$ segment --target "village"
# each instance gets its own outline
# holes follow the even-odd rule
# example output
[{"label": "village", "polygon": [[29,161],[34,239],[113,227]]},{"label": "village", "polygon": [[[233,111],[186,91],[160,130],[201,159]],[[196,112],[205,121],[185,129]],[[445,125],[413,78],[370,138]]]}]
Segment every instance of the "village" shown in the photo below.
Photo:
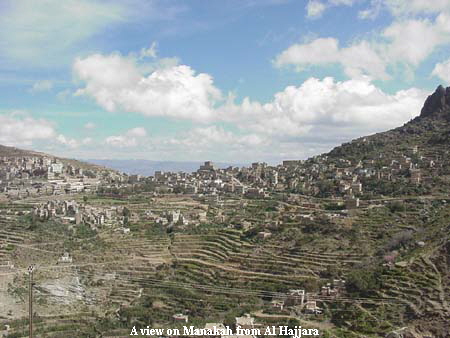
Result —
[{"label": "village", "polygon": [[94,193],[101,184],[109,183],[122,180],[124,176],[104,168],[95,168],[92,166],[88,169],[84,169],[74,164],[66,163],[53,157],[45,156],[4,156],[0,158],[0,197],[15,199],[42,196],[81,193]]},{"label": "village", "polygon": [[[138,175],[130,175],[94,166],[84,169],[51,157],[4,157],[0,159],[0,194],[3,198],[20,199],[45,195],[88,194],[97,193],[100,187],[103,192],[117,191],[144,184],[156,193],[179,193],[196,196],[212,201],[219,202],[221,196],[241,196],[247,198],[265,198],[272,194],[283,194],[290,193],[304,196],[329,198],[343,200],[348,208],[357,208],[362,200],[375,196],[373,189],[366,182],[372,185],[377,182],[401,182],[415,186],[430,184],[435,176],[446,164],[448,160],[435,153],[423,152],[416,144],[402,152],[379,153],[371,158],[353,161],[336,156],[319,155],[307,160],[286,160],[276,166],[271,166],[264,163],[253,163],[248,167],[238,167],[218,168],[210,161],[206,162],[194,173],[156,171],[153,176],[145,177]],[[363,138],[351,142],[363,147],[371,147],[372,139]],[[387,197],[390,192],[384,192]]]}]

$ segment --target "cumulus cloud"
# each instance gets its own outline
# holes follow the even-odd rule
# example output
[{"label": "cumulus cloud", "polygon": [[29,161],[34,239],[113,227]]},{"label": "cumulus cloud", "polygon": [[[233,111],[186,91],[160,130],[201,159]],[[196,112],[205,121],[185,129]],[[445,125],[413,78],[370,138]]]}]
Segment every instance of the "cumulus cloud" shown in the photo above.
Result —
[{"label": "cumulus cloud", "polygon": [[87,138],[83,138],[81,141],[81,144],[84,145],[89,145],[93,143],[95,141],[91,138],[89,137],[85,137]]},{"label": "cumulus cloud", "polygon": [[41,119],[36,119],[31,117],[13,114],[9,115],[0,115],[0,144],[14,146],[28,146],[33,144],[33,141],[42,140],[48,140],[53,138],[56,134],[53,124],[47,120]]},{"label": "cumulus cloud", "polygon": [[339,6],[343,5],[347,6],[351,6],[357,1],[355,0],[330,0],[326,1],[314,0],[309,0],[305,8],[306,10],[306,15],[307,17],[312,19],[321,17],[324,12],[329,8],[335,6]]},{"label": "cumulus cloud", "polygon": [[53,87],[53,82],[49,80],[42,80],[34,83],[31,89],[31,92],[39,92],[50,91]]},{"label": "cumulus cloud", "polygon": [[439,46],[446,44],[450,42],[450,16],[442,13],[433,21],[426,19],[412,19],[399,21],[395,22],[383,31],[383,36],[389,40],[385,47],[388,61],[406,63],[415,66],[419,65],[424,60]]},{"label": "cumulus cloud", "polygon": [[128,147],[134,147],[138,145],[136,138],[129,138],[123,135],[119,135],[115,136],[110,136],[105,139],[105,143],[109,145],[121,148]]},{"label": "cumulus cloud", "polygon": [[[124,56],[117,53],[106,55],[97,54],[75,61],[74,72],[85,85],[77,91],[77,95],[84,95],[94,98],[99,105],[109,111],[137,112],[149,116],[165,116],[177,119],[189,119],[195,122],[210,123],[224,122],[234,124],[243,134],[237,135],[215,125],[193,129],[191,133],[179,139],[171,139],[171,143],[196,147],[219,143],[254,146],[265,144],[268,139],[287,140],[320,138],[320,132],[340,140],[388,129],[404,123],[419,113],[421,106],[426,95],[423,91],[413,88],[388,95],[371,83],[371,77],[387,77],[384,63],[368,42],[362,41],[349,47],[340,48],[337,39],[329,38],[315,40],[307,44],[293,46],[277,57],[276,64],[296,63],[302,65],[342,62],[351,80],[339,82],[330,77],[323,79],[310,78],[299,86],[289,86],[275,94],[271,101],[263,103],[247,98],[238,103],[232,95],[222,102],[220,91],[215,87],[211,76],[207,74],[196,74],[189,66],[175,65],[156,69],[145,75],[136,57]],[[134,128],[121,135],[111,135],[104,140],[105,144],[117,147],[128,148],[140,146],[147,135],[144,128]]]},{"label": "cumulus cloud", "polygon": [[219,145],[220,146],[230,147],[234,148],[239,147],[253,147],[262,145],[269,141],[260,135],[252,134],[248,134],[238,135],[219,126],[209,126],[207,127],[201,127],[195,128],[184,135],[180,137],[168,139],[165,143],[176,145],[181,145],[189,147],[193,147],[202,149],[209,148],[215,148]]},{"label": "cumulus cloud", "polygon": [[[341,63],[350,79],[346,81],[337,81],[331,77],[322,79],[310,78],[298,86],[289,86],[275,94],[269,102],[260,102],[247,97],[238,103],[231,93],[224,100],[220,91],[214,85],[212,76],[196,72],[188,66],[176,63],[162,66],[160,60],[144,61],[138,54],[125,56],[115,53],[109,55],[95,54],[75,61],[72,69],[82,85],[75,94],[90,97],[106,110],[128,113],[139,113],[150,117],[163,116],[175,119],[186,119],[206,124],[201,127],[197,125],[190,131],[177,135],[150,139],[145,128],[137,127],[120,134],[110,135],[103,140],[102,146],[112,151],[132,153],[155,151],[159,149],[169,152],[175,151],[200,154],[225,153],[240,157],[273,152],[286,155],[301,153],[289,150],[289,146],[298,149],[300,143],[303,154],[312,154],[353,138],[399,126],[417,115],[427,94],[421,90],[413,88],[390,94],[384,92],[372,83],[373,78],[388,78],[386,57],[387,53],[383,45],[363,40],[342,48],[336,38],[319,38],[307,43],[292,46],[278,56],[274,63],[279,66],[293,64],[301,68],[316,64]],[[397,44],[397,28],[391,25],[391,30],[386,30],[385,39],[390,39],[392,45]],[[401,47],[390,49],[392,55],[400,53]],[[411,56],[408,62],[418,62],[420,56]]]},{"label": "cumulus cloud", "polygon": [[427,13],[436,13],[445,11],[450,12],[450,2],[446,0],[435,0],[431,1],[427,0],[411,0],[407,1],[401,0],[385,0],[384,4],[386,7],[393,15],[398,16],[413,15]]},{"label": "cumulus cloud", "polygon": [[[324,11],[333,6],[351,6],[358,2],[360,3],[369,2],[369,6],[359,11],[357,16],[361,19],[376,19],[382,11],[386,11],[396,18],[402,18],[426,15],[434,14],[444,12],[450,12],[450,2],[447,0],[407,0],[373,0],[369,1],[347,0],[327,0],[329,1],[310,0],[306,7],[308,17],[321,16]],[[309,9],[311,6],[311,14]]]},{"label": "cumulus cloud", "polygon": [[77,59],[74,64],[73,69],[76,76],[85,83],[85,87],[77,90],[76,95],[83,95],[91,97],[101,106],[108,111],[136,112],[149,116],[163,116],[201,121],[207,121],[213,119],[213,106],[221,96],[221,92],[213,85],[213,79],[210,75],[202,73],[198,74],[190,67],[185,65],[174,65],[156,69],[149,74],[145,74],[134,57],[126,57],[115,53],[110,55],[95,54],[83,59]]},{"label": "cumulus cloud", "polygon": [[[388,80],[390,76],[387,71],[389,66],[403,65],[408,71],[413,72],[415,68],[423,62],[439,47],[450,43],[450,14],[446,12],[441,12],[433,18],[422,18],[410,17],[397,19],[370,40],[361,40],[353,42],[345,47],[340,47],[337,38],[318,38],[310,42],[293,44],[279,54],[274,60],[274,64],[279,67],[291,65],[300,71],[312,65],[340,64],[348,77],[356,78],[362,75],[368,75],[375,79]],[[370,16],[370,12],[365,12],[362,16]]]},{"label": "cumulus cloud", "polygon": [[432,75],[436,76],[445,81],[447,84],[450,83],[450,59],[446,60],[446,61],[439,63],[436,64],[432,72]]},{"label": "cumulus cloud", "polygon": [[130,129],[127,133],[128,136],[140,137],[144,137],[148,135],[147,134],[146,130],[142,127],[135,127],[137,128]]},{"label": "cumulus cloud", "polygon": [[138,146],[141,142],[145,140],[147,133],[145,129],[141,127],[138,127],[127,130],[124,134],[120,135],[113,135],[106,138],[104,143],[110,146],[121,148],[127,148],[134,147]]},{"label": "cumulus cloud", "polygon": [[310,0],[306,6],[307,17],[312,18],[316,18],[321,16],[325,10],[326,9],[326,5],[320,1],[314,0]]},{"label": "cumulus cloud", "polygon": [[389,77],[386,72],[386,63],[376,50],[375,46],[366,41],[362,41],[354,44],[348,47],[340,48],[338,40],[334,38],[318,38],[308,43],[292,45],[277,56],[274,62],[276,66],[280,67],[288,65],[295,65],[298,71],[312,65],[323,65],[337,63],[341,64],[344,68],[345,73],[350,77],[359,77],[363,75],[368,75],[375,78],[386,79]]},{"label": "cumulus cloud", "polygon": [[399,126],[418,115],[427,93],[415,88],[400,91],[390,94],[383,92],[366,78],[337,81],[332,77],[322,79],[310,78],[298,86],[289,86],[275,94],[272,99],[265,103],[246,98],[239,102],[231,95],[222,106],[214,109],[215,120],[206,126],[197,126],[184,132],[150,138],[146,129],[142,127],[136,127],[108,137],[94,147],[83,147],[96,142],[89,138],[76,140],[60,134],[52,134],[58,144],[78,154],[89,154],[90,158],[107,153],[111,156],[141,158],[145,156],[184,160],[199,160],[210,158],[217,159],[218,153],[225,160],[243,161],[262,158],[278,161],[284,158],[302,158],[329,150],[338,143],[365,135]]},{"label": "cumulus cloud", "polygon": [[80,143],[76,140],[72,138],[69,138],[61,134],[59,134],[56,139],[59,143],[63,145],[73,149],[79,147]]},{"label": "cumulus cloud", "polygon": [[273,100],[264,104],[245,98],[241,104],[235,104],[231,98],[224,110],[228,112],[221,114],[230,121],[238,124],[242,128],[262,134],[269,135],[273,138],[320,138],[321,134],[331,139],[349,138],[396,127],[416,116],[419,112],[427,93],[421,90],[413,88],[399,91],[391,96],[370,83],[369,79],[351,80],[339,82],[330,77],[321,80],[312,77],[298,87],[290,86],[275,94]]}]

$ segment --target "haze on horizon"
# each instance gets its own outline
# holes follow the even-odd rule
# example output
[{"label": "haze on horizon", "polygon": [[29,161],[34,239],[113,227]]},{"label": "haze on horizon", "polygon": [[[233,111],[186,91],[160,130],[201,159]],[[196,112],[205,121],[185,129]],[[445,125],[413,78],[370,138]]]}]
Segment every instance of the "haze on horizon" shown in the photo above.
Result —
[{"label": "haze on horizon", "polygon": [[278,0],[181,1],[143,0],[106,1],[98,0],[49,0],[41,2],[5,0],[0,5],[0,70],[1,74],[0,127],[0,143],[73,158],[141,159],[167,161],[195,161],[212,160],[217,162],[248,163],[254,161],[277,163],[284,159],[303,159],[323,152],[353,138],[397,127],[418,115],[425,98],[440,83],[447,85],[450,81],[450,2],[418,0],[312,0],[308,1]]}]

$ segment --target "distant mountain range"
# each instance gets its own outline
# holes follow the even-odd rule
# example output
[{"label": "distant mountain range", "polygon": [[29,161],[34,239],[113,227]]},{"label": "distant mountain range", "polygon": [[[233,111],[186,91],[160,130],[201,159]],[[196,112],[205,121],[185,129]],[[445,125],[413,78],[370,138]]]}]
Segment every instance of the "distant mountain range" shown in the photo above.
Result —
[{"label": "distant mountain range", "polygon": [[[110,168],[129,174],[136,174],[146,176],[154,175],[154,171],[177,172],[194,172],[205,162],[199,162],[165,161],[139,160],[96,159],[87,159],[86,162]],[[245,164],[233,163],[214,162],[215,165],[220,168],[225,168],[231,166],[237,166],[241,167],[246,165]]]}]

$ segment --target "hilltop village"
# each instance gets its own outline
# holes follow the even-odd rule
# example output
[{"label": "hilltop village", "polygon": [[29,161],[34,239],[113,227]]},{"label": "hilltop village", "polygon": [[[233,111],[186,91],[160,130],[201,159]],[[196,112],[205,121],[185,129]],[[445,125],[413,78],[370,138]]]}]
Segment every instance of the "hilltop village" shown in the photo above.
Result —
[{"label": "hilltop village", "polygon": [[[330,209],[350,210],[380,202],[371,199],[395,196],[396,191],[377,191],[371,188],[375,185],[379,188],[384,183],[400,182],[407,187],[411,187],[414,193],[418,187],[429,191],[437,174],[447,163],[434,154],[423,154],[416,145],[402,153],[385,155],[381,152],[377,158],[354,161],[342,158],[332,158],[328,156],[318,156],[306,161],[298,160],[287,160],[277,166],[270,166],[265,163],[252,163],[251,167],[218,169],[211,161],[205,162],[195,173],[179,173],[155,171],[154,176],[146,177],[122,174],[105,169],[97,170],[79,168],[50,157],[2,157],[0,164],[0,186],[3,198],[14,200],[43,196],[59,196],[35,207],[33,214],[41,220],[57,218],[66,223],[88,224],[94,229],[105,224],[116,224],[125,225],[130,221],[149,220],[171,227],[207,221],[205,210],[192,211],[184,214],[177,210],[166,210],[159,213],[149,210],[142,214],[135,214],[125,217],[123,207],[108,206],[94,207],[71,200],[69,195],[84,194],[114,194],[119,195],[131,191],[144,191],[154,196],[169,194],[179,195],[183,194],[213,206],[221,206],[227,198],[269,199],[275,196],[291,203],[298,203],[303,207],[313,209],[320,208],[320,203],[315,202],[315,197],[324,197],[336,202],[328,204]],[[367,147],[371,142],[364,138],[356,141]],[[227,218],[219,213],[214,220],[224,222]]]},{"label": "hilltop village", "polygon": [[[264,163],[252,163],[250,167],[229,167],[225,169],[216,168],[212,162],[207,161],[195,173],[179,173],[155,171],[154,176],[144,177],[137,175],[128,175],[104,169],[100,170],[83,169],[70,164],[65,165],[57,159],[49,157],[0,157],[0,190],[3,198],[17,199],[45,195],[63,195],[81,193],[97,193],[100,187],[102,192],[112,192],[140,185],[157,193],[170,193],[194,195],[205,199],[218,200],[220,196],[229,194],[251,198],[262,198],[269,197],[271,193],[291,193],[314,197],[322,197],[345,200],[349,208],[358,207],[361,200],[383,195],[395,195],[395,191],[374,189],[374,185],[399,182],[407,185],[431,189],[433,183],[449,162],[448,157],[420,150],[416,144],[402,152],[390,153],[379,152],[376,157],[353,161],[346,158],[332,157],[328,155],[317,156],[307,160],[287,160],[276,166],[271,166]],[[364,138],[352,142],[358,147],[370,147],[374,141]]]},{"label": "hilltop village", "polygon": [[66,163],[56,158],[48,156],[4,156],[0,158],[0,190],[2,198],[21,198],[34,197],[44,195],[56,195],[85,192],[88,193],[95,192],[100,184],[109,183],[122,180],[124,176],[114,173],[113,171],[99,168],[92,169],[84,169],[74,164]]}]

